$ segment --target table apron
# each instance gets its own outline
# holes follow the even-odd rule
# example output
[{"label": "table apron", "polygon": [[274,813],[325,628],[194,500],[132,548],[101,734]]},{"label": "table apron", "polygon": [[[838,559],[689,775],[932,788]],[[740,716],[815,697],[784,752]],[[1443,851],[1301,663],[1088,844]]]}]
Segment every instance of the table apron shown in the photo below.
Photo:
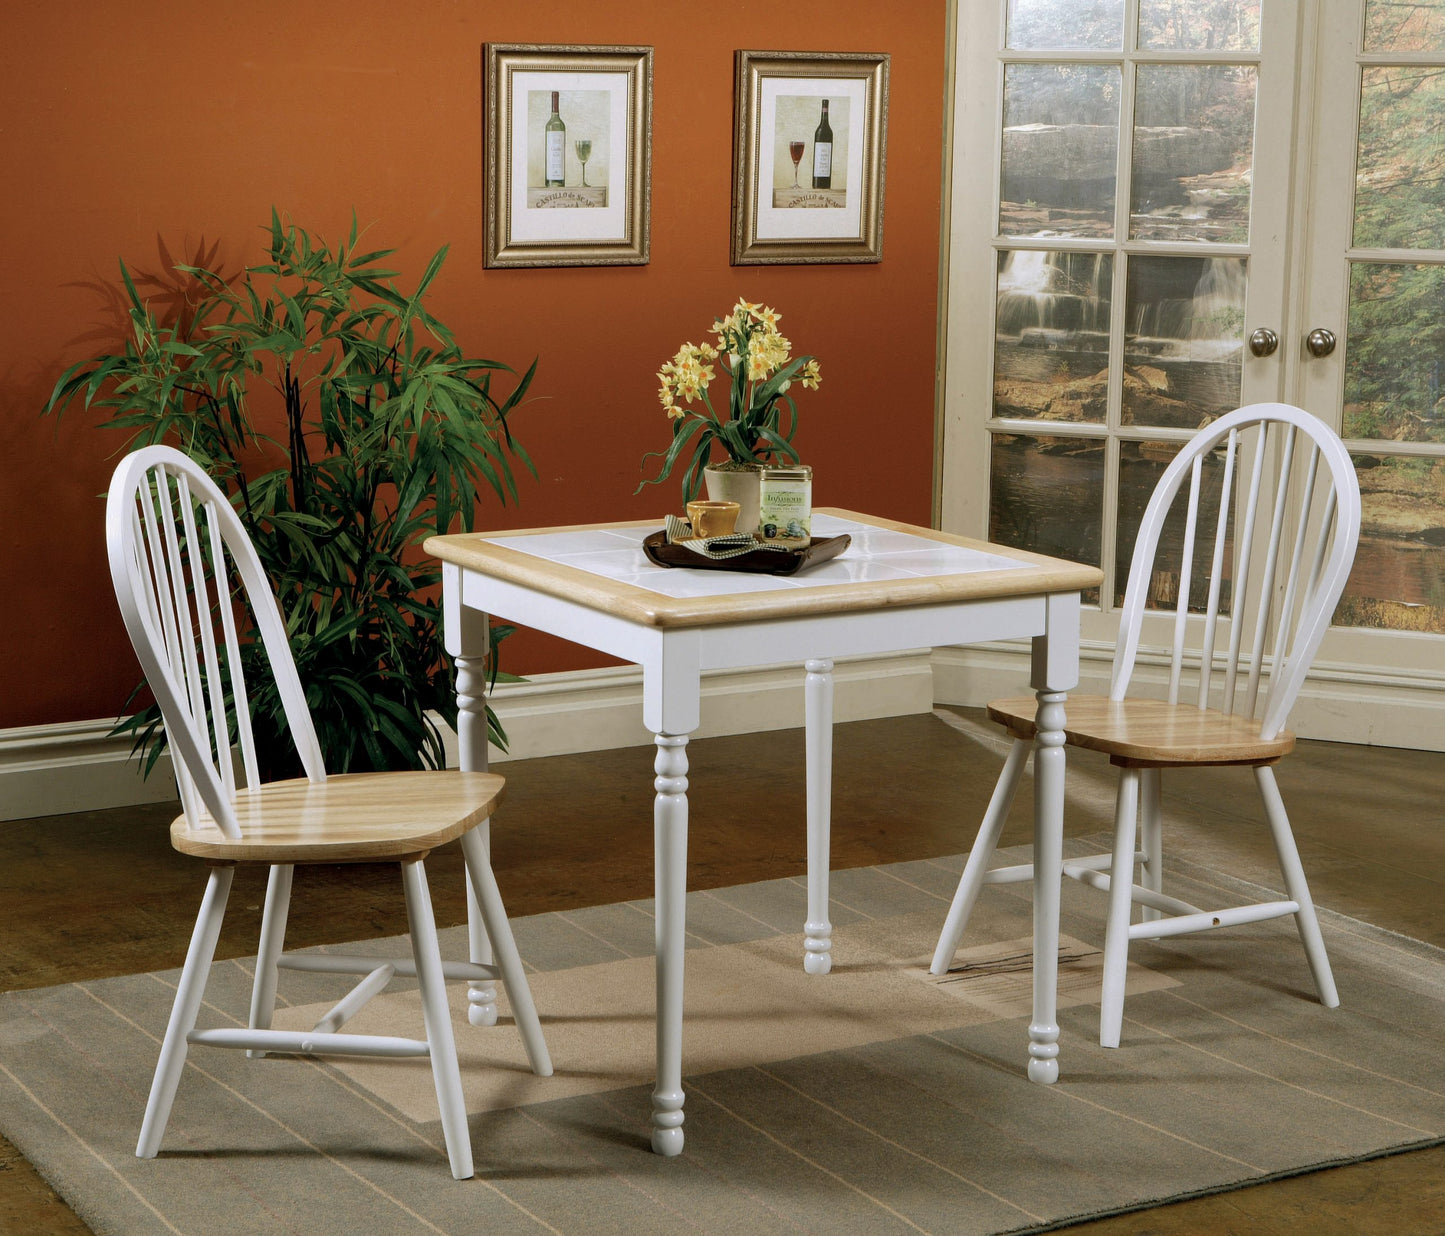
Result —
[{"label": "table apron", "polygon": [[636,664],[645,664],[658,646],[660,630],[605,613],[589,606],[546,594],[473,571],[461,570],[460,574],[462,603],[466,607],[573,641]]},{"label": "table apron", "polygon": [[931,605],[831,613],[704,627],[701,632],[701,670],[708,671],[778,663],[800,663],[810,659],[856,656],[1046,634],[1047,606],[1043,596],[1022,596]]},{"label": "table apron", "polygon": [[724,669],[955,645],[1045,634],[1047,627],[1047,602],[1041,594],[870,610],[848,611],[689,628],[661,628],[631,621],[564,598],[553,596],[465,569],[460,573],[462,605],[577,642],[643,666],[659,656],[662,644],[677,637],[700,638],[701,670]]}]

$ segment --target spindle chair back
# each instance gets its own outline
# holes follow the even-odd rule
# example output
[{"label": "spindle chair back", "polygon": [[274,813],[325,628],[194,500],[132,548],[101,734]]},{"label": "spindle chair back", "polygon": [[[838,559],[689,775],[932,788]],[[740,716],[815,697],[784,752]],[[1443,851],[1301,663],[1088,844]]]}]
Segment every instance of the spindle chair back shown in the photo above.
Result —
[{"label": "spindle chair back", "polygon": [[[173,847],[208,863],[208,882],[165,1034],[136,1151],[141,1158],[158,1154],[190,1044],[244,1049],[253,1057],[271,1052],[429,1058],[452,1174],[461,1180],[473,1175],[473,1161],[445,981],[469,982],[473,1026],[495,1022],[495,982],[502,980],[533,1072],[550,1075],[550,1060],[483,839],[504,781],[493,774],[443,771],[327,775],[281,614],[253,544],[226,496],[190,458],[167,446],[148,446],[125,457],[115,471],[108,497],[106,526],[111,574],[123,620],[162,715],[183,809],[170,831]],[[412,950],[411,959],[283,952],[294,865],[394,861],[401,867]],[[247,1028],[195,1029],[235,868],[244,862],[270,868]],[[305,777],[262,784],[243,664],[240,606],[247,607],[265,655],[248,664],[269,667]],[[469,962],[442,962],[423,861],[431,850],[455,840],[462,845],[472,906],[480,921]],[[271,1028],[280,969],[361,975],[359,983],[308,1031]],[[425,1039],[341,1032],[342,1026],[395,976],[417,978]]]},{"label": "spindle chair back", "polygon": [[[1155,487],[1140,524],[1124,599],[1109,699],[1124,700],[1133,677],[1155,580],[1178,579],[1172,619],[1167,699],[1171,705],[1192,698],[1197,707],[1260,720],[1260,738],[1272,738],[1283,729],[1348,578],[1359,535],[1360,498],[1352,464],[1340,440],[1310,414],[1284,404],[1258,404],[1229,413],[1199,432],[1171,461]],[[1178,552],[1168,556],[1161,543],[1171,512],[1185,524]],[[1213,487],[1204,479],[1205,462],[1212,463]],[[1192,603],[1203,592],[1202,615]]]},{"label": "spindle chair back", "polygon": [[[1120,771],[1112,853],[1064,861],[1063,874],[1109,892],[1099,1041],[1110,1048],[1120,1041],[1128,943],[1294,915],[1321,1002],[1333,1008],[1339,1001],[1315,912],[1272,767],[1294,747],[1294,735],[1284,728],[1349,576],[1359,537],[1362,507],[1353,465],[1339,438],[1321,421],[1296,407],[1255,404],[1227,414],[1197,433],[1165,468],[1143,513],[1133,551],[1108,697],[1076,695],[1066,701],[1065,742],[1106,754]],[[1253,770],[1288,895],[1278,900],[1205,910],[1163,893],[1161,774],[1164,768],[1230,765]],[[1006,728],[1013,741],[945,922],[930,968],[935,975],[947,973],[982,885],[1032,880],[1032,864],[988,869],[1036,735],[1033,698],[992,700],[987,714]],[[1155,666],[1168,665],[1162,700],[1156,697]],[[1142,905],[1141,922],[1130,924],[1133,904]]]},{"label": "spindle chair back", "polygon": [[[256,551],[232,505],[188,457],[167,447],[128,455],[116,471],[107,515],[112,577],[121,611],[147,682],[160,707],[176,773],[183,810],[193,826],[208,814],[226,837],[239,840],[242,831],[233,802],[237,790],[261,784],[238,631],[237,609],[247,607],[264,648],[298,757],[308,779],[321,784],[326,778],[321,751],[278,607]],[[239,778],[233,752],[240,749]]]}]

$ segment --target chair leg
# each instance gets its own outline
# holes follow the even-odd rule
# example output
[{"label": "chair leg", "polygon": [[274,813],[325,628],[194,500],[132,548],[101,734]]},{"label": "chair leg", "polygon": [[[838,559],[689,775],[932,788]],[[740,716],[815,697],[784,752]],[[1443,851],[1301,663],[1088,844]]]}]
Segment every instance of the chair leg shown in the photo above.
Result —
[{"label": "chair leg", "polygon": [[[1140,881],[1142,886],[1154,892],[1162,892],[1162,839],[1161,772],[1156,768],[1140,769],[1140,820],[1141,844],[1144,855]],[[1142,909],[1142,921],[1155,921],[1163,917],[1162,912],[1146,904]]]},{"label": "chair leg", "polygon": [[[482,919],[474,888],[469,877],[466,882],[468,932],[470,960],[474,963],[488,965],[493,964],[493,952]],[[468,1018],[471,1025],[479,1027],[495,1026],[498,1018],[495,981],[479,981],[468,984]],[[475,829],[489,863],[489,821],[483,821]]]},{"label": "chair leg", "polygon": [[1255,771],[1256,779],[1265,807],[1279,863],[1289,898],[1300,905],[1295,918],[1321,1002],[1331,1008],[1339,1006],[1339,998],[1300,858],[1273,770],[1270,766],[1256,766]]},{"label": "chair leg", "polygon": [[[283,951],[294,869],[291,865],[274,865],[270,868],[265,899],[248,1027],[255,1029],[271,1029],[278,978],[277,960]],[[263,1057],[267,1054],[257,1048],[246,1051],[249,1058]]]},{"label": "chair leg", "polygon": [[526,978],[486,850],[474,829],[462,835],[461,842],[469,878],[506,990],[515,1023],[521,1035],[532,1070],[537,1076],[551,1076],[553,1069]]},{"label": "chair leg", "polygon": [[988,871],[989,863],[1010,810],[1033,744],[1028,740],[1015,738],[995,787],[946,918],[930,967],[930,972],[935,975],[947,974]]},{"label": "chair leg", "polygon": [[429,891],[422,861],[414,860],[401,863],[411,941],[421,996],[425,1028],[442,1126],[453,1177],[466,1180],[474,1175],[470,1138],[445,983]]},{"label": "chair leg", "polygon": [[154,1158],[164,1134],[188,1051],[187,1036],[194,1027],[211,966],[234,874],[234,866],[212,867],[185,961],[159,1057],[136,1150],[137,1158]]},{"label": "chair leg", "polygon": [[1126,977],[1139,795],[1140,771],[1135,768],[1121,768],[1116,805],[1113,858],[1109,893],[1100,1020],[1100,1045],[1107,1048],[1117,1048],[1120,1041]]}]

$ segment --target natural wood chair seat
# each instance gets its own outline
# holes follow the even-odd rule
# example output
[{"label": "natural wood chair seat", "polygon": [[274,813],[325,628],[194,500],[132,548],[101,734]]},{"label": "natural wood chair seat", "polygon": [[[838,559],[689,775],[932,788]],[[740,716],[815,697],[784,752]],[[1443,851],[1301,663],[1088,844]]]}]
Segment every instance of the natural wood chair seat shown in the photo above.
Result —
[{"label": "natural wood chair seat", "polygon": [[328,776],[322,783],[300,778],[238,790],[232,804],[243,836],[229,839],[206,810],[193,826],[183,813],[171,824],[171,843],[181,853],[212,860],[296,864],[396,861],[409,856],[417,859],[486,821],[503,794],[504,778],[488,773],[450,771],[370,773]]},{"label": "natural wood chair seat", "polygon": [[[1072,696],[1065,701],[1065,744],[1105,753],[1119,770],[1112,853],[1064,861],[1062,874],[1108,892],[1100,1021],[1100,1045],[1116,1048],[1121,1040],[1128,944],[1293,915],[1321,1003],[1334,1008],[1339,1000],[1310,894],[1272,766],[1295,746],[1285,723],[1348,579],[1360,531],[1361,501],[1353,464],[1340,438],[1314,416],[1285,404],[1257,404],[1225,415],[1198,432],[1168,464],[1143,512],[1125,589],[1109,696]],[[1163,893],[1161,777],[1165,768],[1226,765],[1251,767],[1278,857],[1286,897],[1207,910]],[[1036,699],[1030,697],[992,701],[988,712],[1014,739],[958,885],[930,966],[936,976],[947,973],[982,886],[1034,879],[1032,864],[988,868],[1036,738]],[[1127,697],[1145,635],[1168,656],[1167,700]],[[1130,922],[1134,904],[1142,906],[1140,921]]]},{"label": "natural wood chair seat", "polygon": [[[1256,765],[1274,763],[1295,748],[1295,734],[1285,730],[1268,739],[1262,739],[1260,719],[1150,699],[1113,700],[1102,696],[1077,695],[1067,698],[1065,732],[1068,744],[1106,754],[1118,766],[1149,767],[1227,765]],[[1034,740],[1037,700],[1032,696],[991,701],[986,708],[990,719],[1004,726],[1014,739]]]}]

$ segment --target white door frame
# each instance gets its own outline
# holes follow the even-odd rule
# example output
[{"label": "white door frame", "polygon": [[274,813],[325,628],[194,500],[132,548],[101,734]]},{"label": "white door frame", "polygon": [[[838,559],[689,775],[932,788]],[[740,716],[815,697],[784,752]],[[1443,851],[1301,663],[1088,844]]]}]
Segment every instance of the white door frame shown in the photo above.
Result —
[{"label": "white door frame", "polygon": [[[934,495],[936,519],[943,529],[976,536],[987,535],[994,296],[999,167],[1002,26],[1006,0],[964,0],[950,5],[951,55],[942,293],[940,297],[940,393]],[[1319,44],[1325,6],[1364,0],[1266,0],[1261,49],[1267,57],[1292,44],[1296,53],[1287,68],[1260,66],[1247,332],[1268,325],[1280,335],[1281,347],[1268,361],[1245,356],[1242,402],[1283,398],[1308,387],[1302,338],[1320,312],[1316,285],[1306,277],[1319,258],[1310,250],[1323,207],[1317,187],[1341,153],[1321,148],[1314,103],[1343,95]],[[1445,641],[1430,636],[1432,657],[1422,659],[1410,645],[1420,640],[1371,632],[1327,641],[1293,716],[1294,726],[1303,736],[1445,750],[1444,672],[1439,667]],[[1013,688],[1025,650],[1001,646],[980,649],[942,649],[934,654],[935,698],[941,702],[978,705]],[[1081,690],[1105,689],[1117,620],[1106,610],[1085,615]],[[1129,123],[1121,124],[1119,219],[1125,217]],[[1115,333],[1122,337],[1122,263],[1115,263]],[[1105,562],[1112,556],[1112,536],[1103,537]],[[1115,484],[1112,452],[1105,485]],[[1120,248],[1138,252],[1142,246],[1127,242]],[[1128,0],[1130,21],[1138,6]],[[1273,171],[1273,188],[1262,182]],[[1330,412],[1339,428],[1337,405]]]}]

